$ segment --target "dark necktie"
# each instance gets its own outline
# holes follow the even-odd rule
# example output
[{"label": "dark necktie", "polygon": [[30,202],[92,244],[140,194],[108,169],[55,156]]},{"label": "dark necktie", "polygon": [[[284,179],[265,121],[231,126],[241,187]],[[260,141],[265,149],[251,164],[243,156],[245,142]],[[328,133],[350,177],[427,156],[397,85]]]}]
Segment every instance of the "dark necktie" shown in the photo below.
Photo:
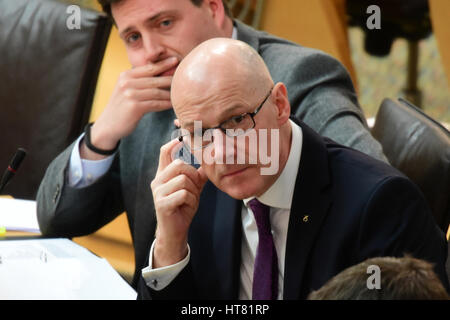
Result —
[{"label": "dark necktie", "polygon": [[254,214],[257,226],[259,239],[255,261],[253,278],[252,299],[255,300],[276,300],[278,293],[278,263],[276,251],[271,230],[270,217],[270,208],[260,202],[255,198],[248,202],[248,204]]}]

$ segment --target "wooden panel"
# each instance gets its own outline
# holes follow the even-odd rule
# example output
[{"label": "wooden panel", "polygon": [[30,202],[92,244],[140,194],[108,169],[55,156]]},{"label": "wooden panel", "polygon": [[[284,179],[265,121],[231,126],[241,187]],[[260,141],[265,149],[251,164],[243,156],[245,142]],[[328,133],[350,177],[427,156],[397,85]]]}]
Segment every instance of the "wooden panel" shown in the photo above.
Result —
[{"label": "wooden panel", "polygon": [[429,0],[430,14],[433,30],[434,35],[436,38],[441,58],[442,64],[444,65],[445,71],[447,78],[447,83],[450,89],[450,1],[446,0]]},{"label": "wooden panel", "polygon": [[112,93],[121,72],[125,71],[131,68],[131,64],[129,63],[124,43],[122,41],[119,36],[117,28],[114,26],[111,32],[106,49],[105,54],[100,71],[93,103],[93,106],[90,117],[90,121],[95,121],[106,106]]},{"label": "wooden panel", "polygon": [[345,9],[345,0],[316,0],[312,1],[300,0],[266,0],[260,23],[261,29],[305,46],[319,49],[333,56],[341,62],[348,70],[357,89],[357,80],[351,57],[347,31],[347,27]]},{"label": "wooden panel", "polygon": [[132,240],[127,219],[125,212],[118,217],[110,223],[101,229],[96,232],[97,235],[102,237],[109,238],[116,241],[131,244]]}]

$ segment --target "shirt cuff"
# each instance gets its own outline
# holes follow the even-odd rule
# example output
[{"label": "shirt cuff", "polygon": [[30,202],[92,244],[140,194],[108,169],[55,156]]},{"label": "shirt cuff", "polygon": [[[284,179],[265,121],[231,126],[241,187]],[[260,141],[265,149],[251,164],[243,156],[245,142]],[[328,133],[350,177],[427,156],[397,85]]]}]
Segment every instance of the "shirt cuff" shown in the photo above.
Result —
[{"label": "shirt cuff", "polygon": [[177,263],[172,265],[154,269],[152,268],[153,254],[154,247],[155,241],[154,241],[151,247],[150,251],[149,262],[149,266],[142,269],[142,275],[146,282],[147,286],[154,290],[158,291],[163,289],[169,285],[176,277],[186,266],[189,262],[190,258],[190,248],[188,244],[188,251],[187,255],[184,259]]},{"label": "shirt cuff", "polygon": [[115,154],[111,155],[104,159],[100,160],[91,160],[81,159],[79,151],[80,143],[84,136],[84,132],[77,140],[74,145],[71,155],[68,173],[67,172],[67,176],[68,186],[76,188],[81,188],[86,187],[94,183],[108,171],[111,166],[114,159]]}]

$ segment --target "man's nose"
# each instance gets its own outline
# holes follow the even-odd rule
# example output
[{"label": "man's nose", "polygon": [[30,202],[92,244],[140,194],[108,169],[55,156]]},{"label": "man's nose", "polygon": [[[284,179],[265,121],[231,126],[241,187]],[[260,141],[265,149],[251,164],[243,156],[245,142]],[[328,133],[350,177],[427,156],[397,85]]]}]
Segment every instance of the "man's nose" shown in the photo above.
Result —
[{"label": "man's nose", "polygon": [[165,52],[165,48],[161,42],[159,37],[154,35],[146,35],[144,39],[144,41],[145,59],[147,63],[154,63],[158,61],[163,57]]},{"label": "man's nose", "polygon": [[230,164],[234,164],[236,159],[236,142],[234,137],[230,137],[228,136],[220,130],[216,129],[214,133],[214,140],[213,144],[214,148],[214,157],[216,161],[220,161],[222,163]]}]

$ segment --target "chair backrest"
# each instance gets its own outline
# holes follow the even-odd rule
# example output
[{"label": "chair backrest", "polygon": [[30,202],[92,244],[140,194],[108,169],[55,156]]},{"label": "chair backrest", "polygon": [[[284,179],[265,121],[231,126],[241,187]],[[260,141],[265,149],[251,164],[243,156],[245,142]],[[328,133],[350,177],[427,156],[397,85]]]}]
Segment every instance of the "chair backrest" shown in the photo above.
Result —
[{"label": "chair backrest", "polygon": [[372,134],[382,144],[385,155],[393,166],[400,170],[419,186],[429,203],[434,216],[439,227],[446,233],[450,222],[450,132],[443,126],[428,116],[416,107],[403,99],[396,101],[385,98],[377,114],[375,124],[372,130]]},{"label": "chair backrest", "polygon": [[99,71],[111,27],[111,23],[104,14],[53,0],[0,0],[0,171],[6,168],[10,159],[18,147],[26,148],[28,153],[18,173],[4,192],[18,198],[33,199],[47,167],[52,160],[80,134],[89,117]]}]

